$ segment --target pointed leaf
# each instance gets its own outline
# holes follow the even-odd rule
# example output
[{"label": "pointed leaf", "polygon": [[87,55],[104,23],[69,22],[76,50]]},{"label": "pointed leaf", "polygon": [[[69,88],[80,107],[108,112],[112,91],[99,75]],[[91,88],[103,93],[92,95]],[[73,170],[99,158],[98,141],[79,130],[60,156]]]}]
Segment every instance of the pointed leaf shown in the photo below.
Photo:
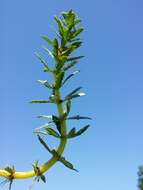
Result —
[{"label": "pointed leaf", "polygon": [[83,58],[85,56],[76,56],[78,57],[74,57],[68,58],[67,62],[68,61],[73,61]]},{"label": "pointed leaf", "polygon": [[76,132],[76,128],[72,128],[69,133],[68,132],[67,138],[73,138]]},{"label": "pointed leaf", "polygon": [[66,65],[63,69],[65,71],[66,71],[72,67],[76,64],[77,64],[77,61],[72,61],[72,62]]},{"label": "pointed leaf", "polygon": [[37,81],[46,87],[50,89],[52,89],[52,87],[48,82],[47,80],[39,80]]},{"label": "pointed leaf", "polygon": [[43,182],[46,183],[46,179],[45,175],[41,174],[40,177]]},{"label": "pointed leaf", "polygon": [[58,49],[58,40],[55,38],[53,41],[53,47],[56,49]]},{"label": "pointed leaf", "polygon": [[69,114],[71,106],[71,102],[72,101],[68,100],[65,105],[65,110],[64,111],[66,117],[68,114]]},{"label": "pointed leaf", "polygon": [[62,157],[58,160],[68,168],[77,172],[79,171],[75,169],[73,165],[74,164],[72,164],[63,157]]},{"label": "pointed leaf", "polygon": [[64,35],[64,30],[63,26],[62,21],[55,16],[54,18],[58,25],[59,34],[63,37]]},{"label": "pointed leaf", "polygon": [[70,79],[75,75],[80,72],[79,71],[78,69],[77,71],[75,71],[67,77],[65,79],[62,84],[62,86]]},{"label": "pointed leaf", "polygon": [[47,71],[51,72],[51,71],[48,66],[47,62],[41,57],[43,56],[41,56],[37,53],[34,54],[37,56],[37,57],[47,70]]},{"label": "pointed leaf", "polygon": [[84,29],[82,28],[77,29],[75,32],[73,32],[72,38],[74,38],[78,36]]},{"label": "pointed leaf", "polygon": [[52,46],[53,46],[53,41],[47,36],[45,35],[41,37],[46,41],[46,42]]},{"label": "pointed leaf", "polygon": [[77,115],[69,117],[66,119],[70,120],[74,120],[87,119],[92,120],[90,119],[92,118],[83,116]]},{"label": "pointed leaf", "polygon": [[37,116],[37,118],[43,118],[48,119],[52,119],[52,115],[39,115],[41,116]]},{"label": "pointed leaf", "polygon": [[70,99],[77,98],[83,96],[85,96],[85,93],[77,93],[79,94],[74,94],[70,97],[68,98]]},{"label": "pointed leaf", "polygon": [[35,131],[34,134],[39,135],[47,135],[47,132],[41,131]]},{"label": "pointed leaf", "polygon": [[76,19],[78,20],[75,20],[74,24],[76,25],[82,21],[80,19]]},{"label": "pointed leaf", "polygon": [[46,100],[33,100],[29,103],[52,103],[50,101]]},{"label": "pointed leaf", "polygon": [[43,48],[49,55],[52,59],[54,58],[53,53],[47,48],[43,47]]},{"label": "pointed leaf", "polygon": [[76,133],[74,136],[74,137],[79,136],[85,132],[90,126],[91,125],[86,125],[86,126],[82,128],[77,132]]},{"label": "pointed leaf", "polygon": [[60,120],[57,116],[53,115],[52,114],[52,119],[56,126],[56,127],[60,134],[61,134],[61,127]]},{"label": "pointed leaf", "polygon": [[60,136],[54,129],[47,127],[45,129],[48,133],[48,134],[57,138],[60,138]]},{"label": "pointed leaf", "polygon": [[48,152],[52,153],[52,151],[51,150],[45,142],[40,136],[41,135],[38,135],[38,139],[40,142]]},{"label": "pointed leaf", "polygon": [[79,90],[81,90],[82,87],[79,87],[77,88],[70,93],[65,97],[65,99],[69,99],[72,95],[76,94]]}]

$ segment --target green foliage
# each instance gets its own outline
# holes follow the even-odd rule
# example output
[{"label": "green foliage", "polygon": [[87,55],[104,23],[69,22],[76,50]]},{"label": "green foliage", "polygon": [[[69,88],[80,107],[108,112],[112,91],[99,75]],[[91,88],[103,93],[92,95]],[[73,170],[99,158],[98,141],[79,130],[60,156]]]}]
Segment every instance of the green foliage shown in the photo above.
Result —
[{"label": "green foliage", "polygon": [[[85,57],[81,55],[73,56],[72,53],[82,45],[82,41],[79,36],[84,29],[82,27],[78,27],[78,25],[81,21],[71,9],[70,11],[61,13],[61,17],[54,17],[55,22],[56,20],[57,26],[56,36],[54,39],[50,39],[47,35],[43,35],[42,38],[48,45],[50,47],[50,51],[47,47],[44,47],[45,52],[50,56],[50,58],[54,59],[55,63],[51,69],[46,60],[38,54],[36,52],[36,55],[42,64],[44,68],[44,72],[52,74],[54,79],[51,84],[46,80],[37,80],[42,86],[51,91],[50,97],[46,100],[32,100],[31,103],[54,103],[57,107],[60,114],[58,115],[41,115],[37,117],[47,119],[47,123],[41,126],[35,130],[35,134],[36,134],[41,145],[60,162],[69,169],[77,171],[72,164],[59,154],[55,149],[51,149],[47,144],[45,140],[40,136],[43,134],[46,140],[47,135],[60,139],[64,139],[68,140],[81,135],[89,128],[89,124],[77,131],[76,128],[72,128],[68,134],[65,130],[63,133],[63,126],[67,120],[68,120],[92,119],[88,117],[82,116],[77,114],[73,116],[69,116],[71,110],[72,104],[72,100],[79,97],[86,95],[82,92],[80,92],[81,86],[75,89],[68,93],[62,98],[60,97],[59,92],[72,77],[79,73],[79,69],[69,74],[66,73],[77,64],[80,59]],[[44,176],[39,173],[38,163],[33,165],[35,173],[39,176],[41,180],[46,181]],[[64,109],[62,112],[61,110],[64,105]]]},{"label": "green foliage", "polygon": [[40,170],[38,165],[38,161],[35,161],[32,165],[35,173],[36,175],[36,176],[34,180],[35,181],[39,182],[40,180],[44,182],[45,183],[46,183],[46,179],[45,175],[40,173]]}]

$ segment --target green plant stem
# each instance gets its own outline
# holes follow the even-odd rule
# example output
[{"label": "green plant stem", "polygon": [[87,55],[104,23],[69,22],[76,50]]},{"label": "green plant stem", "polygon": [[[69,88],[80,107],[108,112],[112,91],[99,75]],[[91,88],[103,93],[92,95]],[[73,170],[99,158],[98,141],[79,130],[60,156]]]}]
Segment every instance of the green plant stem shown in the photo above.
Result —
[{"label": "green plant stem", "polygon": [[[13,179],[21,179],[30,178],[36,176],[35,172],[34,170],[30,170],[30,171],[19,172],[15,172],[13,175]],[[41,166],[39,167],[40,171],[40,173],[44,173],[45,172],[53,166],[58,160],[57,156],[54,156],[53,154],[52,158]],[[60,143],[56,151],[57,151],[57,152],[59,156],[62,155],[63,152],[65,148],[67,140],[66,138],[61,138],[60,141]],[[66,136],[66,123],[64,119],[62,122],[61,120],[61,127],[62,125],[61,130],[62,136]],[[59,117],[63,114],[63,110],[62,103],[57,103],[57,108],[59,116]],[[10,173],[5,170],[0,170],[0,176],[10,179],[9,178]],[[57,100],[60,100],[60,94],[59,89],[55,91],[55,93]]]}]

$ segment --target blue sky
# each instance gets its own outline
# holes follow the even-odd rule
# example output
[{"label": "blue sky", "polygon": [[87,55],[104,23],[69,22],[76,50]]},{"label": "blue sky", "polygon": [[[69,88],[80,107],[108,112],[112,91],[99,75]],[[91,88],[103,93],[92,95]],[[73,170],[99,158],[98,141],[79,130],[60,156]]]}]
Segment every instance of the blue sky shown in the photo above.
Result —
[{"label": "blue sky", "polygon": [[[65,168],[60,164],[56,164],[52,169],[47,172],[47,184],[40,183],[35,185],[34,190],[58,189],[67,190],[80,189],[85,190],[89,189],[106,190],[136,190],[138,165],[143,164],[143,142],[142,138],[143,130],[143,90],[142,86],[143,82],[143,77],[142,73],[143,69],[143,25],[142,27],[143,14],[142,10],[143,4],[142,0],[120,0],[116,1],[110,0],[90,0],[86,1],[68,0],[63,0],[21,1],[15,0],[11,1],[5,0],[0,2],[0,16],[1,20],[0,41],[0,55],[1,59],[0,80],[0,117],[1,121],[0,130],[1,131],[0,140],[1,153],[0,158],[0,167],[14,164],[17,170],[26,170],[31,169],[31,165],[35,160],[39,159],[41,163],[49,158],[47,152],[41,147],[33,133],[33,129],[45,122],[34,118],[40,114],[50,114],[54,111],[53,107],[45,105],[32,105],[27,102],[33,99],[45,97],[50,94],[35,81],[39,79],[46,79],[47,76],[43,73],[40,65],[34,55],[35,51],[42,52],[42,47],[45,43],[41,40],[40,35],[47,34],[52,37],[52,30],[55,26],[53,19],[54,15],[72,8],[82,18],[85,31],[82,36],[84,43],[79,53],[86,56],[80,63],[78,67],[81,71],[64,91],[67,92],[71,89],[77,86],[83,86],[87,96],[73,102],[72,113],[79,113],[93,117],[91,127],[87,133],[78,139],[70,141],[64,154],[75,166],[80,172],[79,174],[72,172]],[[33,180],[15,181],[12,189],[19,190],[26,190]],[[84,122],[73,123],[79,127],[85,124]],[[48,142],[53,143],[51,137]]]}]

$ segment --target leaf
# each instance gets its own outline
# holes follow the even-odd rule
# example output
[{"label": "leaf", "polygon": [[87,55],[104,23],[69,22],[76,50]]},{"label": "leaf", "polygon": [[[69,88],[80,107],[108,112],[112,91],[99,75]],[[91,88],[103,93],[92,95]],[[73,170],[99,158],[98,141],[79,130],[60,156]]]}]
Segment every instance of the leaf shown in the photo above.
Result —
[{"label": "leaf", "polygon": [[42,134],[40,135],[47,135],[47,132],[41,131],[35,131],[34,134],[38,135]]},{"label": "leaf", "polygon": [[56,49],[58,49],[58,40],[55,38],[53,42],[53,47]]},{"label": "leaf", "polygon": [[65,105],[65,111],[64,111],[66,116],[69,114],[71,106],[71,102],[72,101],[68,100]]},{"label": "leaf", "polygon": [[79,71],[79,70],[75,71],[73,73],[66,77],[62,84],[62,86],[70,79],[75,75],[80,72]]},{"label": "leaf", "polygon": [[73,127],[69,133],[68,133],[67,137],[68,139],[73,138],[79,136],[85,132],[90,126],[91,125],[86,125],[86,126],[82,128],[78,131],[76,133],[76,129],[74,128]]},{"label": "leaf", "polygon": [[37,135],[38,137],[38,139],[40,142],[48,152],[52,153],[51,149],[50,149],[43,139],[39,136],[41,135]]},{"label": "leaf", "polygon": [[52,115],[40,115],[36,117],[39,118],[43,118],[48,119],[52,119]]},{"label": "leaf", "polygon": [[33,100],[29,103],[52,103],[50,101],[46,100]]},{"label": "leaf", "polygon": [[80,19],[76,19],[78,20],[75,20],[74,24],[76,25],[82,21]]},{"label": "leaf", "polygon": [[55,16],[54,18],[58,25],[59,34],[63,37],[64,35],[64,30],[63,26],[62,21]]},{"label": "leaf", "polygon": [[78,56],[69,58],[68,59],[67,61],[72,61],[83,58],[85,56]]},{"label": "leaf", "polygon": [[47,123],[35,129],[36,131],[39,130],[44,129],[50,126],[51,125],[53,124],[50,122],[48,123]]},{"label": "leaf", "polygon": [[34,171],[36,175],[39,173],[39,169],[38,164],[39,161],[38,160],[36,161],[32,164]]},{"label": "leaf", "polygon": [[43,48],[49,55],[52,59],[54,58],[53,53],[47,48],[43,47]]},{"label": "leaf", "polygon": [[75,133],[74,137],[79,136],[85,132],[90,126],[91,125],[86,125],[86,126],[82,128],[77,132]]},{"label": "leaf", "polygon": [[66,65],[63,69],[65,71],[66,71],[72,67],[76,64],[77,64],[77,61],[72,61],[72,62]]},{"label": "leaf", "polygon": [[55,38],[53,42],[53,49],[52,53],[56,60],[57,59],[58,61],[58,47],[59,49],[58,44],[58,40]]},{"label": "leaf", "polygon": [[45,183],[46,183],[46,179],[45,175],[41,174],[40,177],[41,180]]},{"label": "leaf", "polygon": [[8,166],[7,166],[3,169],[5,170],[11,174],[13,174],[15,170],[14,169],[14,165],[12,168]]},{"label": "leaf", "polygon": [[9,183],[9,190],[11,190],[12,186],[13,180],[10,180]]},{"label": "leaf", "polygon": [[85,96],[85,93],[77,93],[79,94],[75,94],[68,98],[71,99],[79,97],[84,96]]},{"label": "leaf", "polygon": [[68,132],[67,138],[73,138],[76,132],[76,128],[72,128],[69,133]]},{"label": "leaf", "polygon": [[47,80],[39,80],[37,81],[46,87],[50,89],[52,89],[52,87],[48,82]]},{"label": "leaf", "polygon": [[37,57],[47,70],[48,72],[52,72],[51,71],[48,66],[47,62],[41,57],[43,56],[41,56],[37,53],[34,54],[37,56]]},{"label": "leaf", "polygon": [[38,165],[39,161],[37,160],[31,165],[35,168],[39,166]]},{"label": "leaf", "polygon": [[75,94],[80,90],[81,90],[82,87],[79,87],[77,88],[70,93],[65,97],[65,100],[72,99],[73,96],[78,94]]},{"label": "leaf", "polygon": [[60,135],[61,133],[61,127],[60,120],[57,116],[53,115],[52,114],[52,119],[56,126],[58,131],[59,131]]},{"label": "leaf", "polygon": [[74,46],[74,49],[80,47],[83,42],[79,41],[73,43],[70,45]]},{"label": "leaf", "polygon": [[77,115],[69,117],[66,119],[70,120],[74,120],[87,119],[92,120],[90,119],[92,118],[83,116]]},{"label": "leaf", "polygon": [[43,37],[42,35],[42,40],[43,38],[46,42],[52,46],[53,46],[53,42],[48,36],[44,35]]},{"label": "leaf", "polygon": [[45,127],[45,129],[48,133],[48,134],[53,136],[57,138],[60,138],[60,136],[55,130],[51,128]]},{"label": "leaf", "polygon": [[77,37],[84,29],[83,28],[79,28],[78,30],[77,28],[75,32],[73,32],[72,37],[73,38]]},{"label": "leaf", "polygon": [[62,157],[58,160],[68,168],[77,172],[79,171],[75,169],[73,165],[74,164],[72,164],[63,157]]}]

